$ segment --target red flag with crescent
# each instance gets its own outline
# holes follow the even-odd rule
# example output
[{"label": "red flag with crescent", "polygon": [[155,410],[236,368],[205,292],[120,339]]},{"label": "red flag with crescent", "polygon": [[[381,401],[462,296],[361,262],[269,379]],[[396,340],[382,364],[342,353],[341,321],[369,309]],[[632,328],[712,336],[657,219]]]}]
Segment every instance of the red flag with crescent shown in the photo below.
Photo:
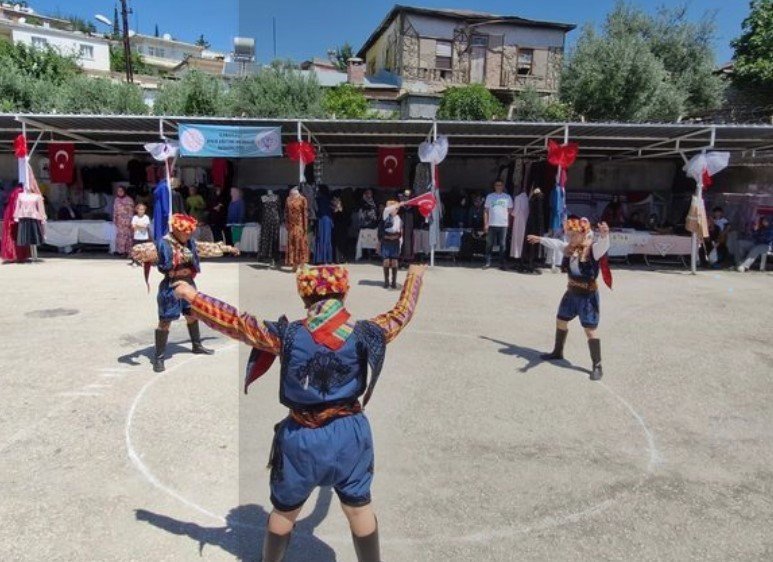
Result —
[{"label": "red flag with crescent", "polygon": [[431,215],[437,204],[437,200],[433,193],[429,192],[417,197],[416,197],[404,202],[404,206],[410,206],[417,207],[421,215],[426,219]]},{"label": "red flag with crescent", "polygon": [[74,180],[74,143],[52,143],[48,145],[50,177],[52,183],[62,183],[71,184]]},{"label": "red flag with crescent", "polygon": [[397,188],[404,187],[404,165],[405,149],[401,145],[400,147],[378,147],[378,183],[380,187]]}]

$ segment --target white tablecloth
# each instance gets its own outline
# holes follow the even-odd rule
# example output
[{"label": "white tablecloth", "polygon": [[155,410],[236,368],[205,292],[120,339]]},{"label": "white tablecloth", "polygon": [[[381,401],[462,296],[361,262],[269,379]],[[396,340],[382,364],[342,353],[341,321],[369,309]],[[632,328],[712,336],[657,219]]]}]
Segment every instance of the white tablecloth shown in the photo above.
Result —
[{"label": "white tablecloth", "polygon": [[631,254],[639,254],[644,253],[640,250],[649,243],[652,236],[649,232],[635,231],[619,232],[615,231],[610,233],[610,248],[608,254],[611,257],[625,257]]},{"label": "white tablecloth", "polygon": [[378,250],[379,246],[378,235],[377,229],[360,229],[356,247],[356,258],[357,260],[361,259],[363,249],[369,249]]},{"label": "white tablecloth", "polygon": [[116,231],[115,226],[112,222],[104,221],[81,220],[79,221],[50,221],[45,224],[44,232],[46,244],[57,247],[64,247],[78,244],[109,245],[110,252],[115,252],[115,243]]},{"label": "white tablecloth", "polygon": [[[257,253],[259,249],[259,244],[261,228],[260,224],[256,223],[246,223],[243,229],[241,240],[237,245],[241,252],[248,253]],[[281,224],[280,229],[279,246],[281,251],[286,251],[288,238],[288,234],[285,225]]]}]

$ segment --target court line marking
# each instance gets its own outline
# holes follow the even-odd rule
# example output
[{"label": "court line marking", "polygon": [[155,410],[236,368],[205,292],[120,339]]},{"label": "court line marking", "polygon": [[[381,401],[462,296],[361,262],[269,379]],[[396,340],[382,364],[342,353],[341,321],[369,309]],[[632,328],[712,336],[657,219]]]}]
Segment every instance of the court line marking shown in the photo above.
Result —
[{"label": "court line marking", "polygon": [[[519,534],[545,530],[580,521],[603,511],[615,504],[624,490],[612,497],[578,512],[547,516],[537,523],[521,527],[504,527],[488,531],[481,531],[459,536],[436,535],[413,538],[382,538],[382,544],[406,545],[426,544],[430,542],[473,543],[489,542],[497,538],[509,538]],[[135,413],[138,405],[148,390],[159,380],[190,362],[201,358],[203,356],[195,356],[169,368],[163,373],[149,380],[139,391],[131,405],[125,424],[125,440],[128,456],[134,465],[151,485],[197,512],[222,524],[262,531],[266,527],[241,522],[233,519],[227,522],[225,517],[206,509],[160,481],[143,461],[135,449],[131,437],[131,429]],[[634,418],[642,429],[646,439],[649,458],[647,473],[652,473],[657,465],[662,462],[662,458],[655,445],[654,436],[647,426],[643,417],[634,409],[630,403],[600,380],[599,385],[617,399]],[[316,539],[335,544],[349,543],[340,537],[296,532],[293,536],[303,540]],[[414,330],[414,333],[480,339],[475,336],[455,333]],[[646,482],[648,476],[644,475],[631,490],[635,492]],[[219,353],[237,348],[239,344],[231,344],[218,349]]]}]

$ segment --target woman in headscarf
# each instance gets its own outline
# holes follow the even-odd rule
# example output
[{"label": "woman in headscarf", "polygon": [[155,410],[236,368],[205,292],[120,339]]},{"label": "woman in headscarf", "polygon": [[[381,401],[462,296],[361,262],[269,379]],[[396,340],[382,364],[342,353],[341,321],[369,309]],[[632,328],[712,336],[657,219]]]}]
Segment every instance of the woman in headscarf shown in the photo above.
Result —
[{"label": "woman in headscarf", "polygon": [[133,244],[133,234],[132,221],[135,206],[132,198],[127,195],[124,187],[117,187],[116,194],[113,205],[113,220],[116,230],[115,252],[122,257],[128,256],[131,251]]}]

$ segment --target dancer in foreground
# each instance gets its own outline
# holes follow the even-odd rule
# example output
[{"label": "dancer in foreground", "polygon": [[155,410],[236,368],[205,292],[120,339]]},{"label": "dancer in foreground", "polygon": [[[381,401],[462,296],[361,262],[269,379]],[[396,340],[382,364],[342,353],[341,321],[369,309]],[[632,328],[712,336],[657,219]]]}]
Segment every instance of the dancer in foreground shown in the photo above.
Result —
[{"label": "dancer in foreground", "polygon": [[194,278],[201,271],[197,246],[191,237],[197,226],[197,220],[190,216],[181,214],[173,214],[169,232],[156,242],[158,258],[157,267],[165,277],[159,284],[157,297],[159,322],[155,334],[155,355],[153,363],[153,370],[158,373],[165,371],[165,354],[171,322],[178,319],[181,314],[185,316],[188,330],[191,339],[193,354],[210,354],[214,352],[202,345],[199,324],[195,317],[191,316],[189,304],[175,296],[172,284],[184,280],[192,286]]},{"label": "dancer in foreground", "polygon": [[275,322],[262,321],[223,302],[198,292],[184,281],[175,285],[175,295],[189,303],[192,314],[214,329],[253,347],[248,366],[244,389],[267,371],[277,356],[281,359],[280,402],[290,409],[289,416],[277,425],[271,455],[271,500],[274,508],[269,518],[263,549],[263,562],[283,561],[295,522],[305,502],[317,486],[331,486],[335,489],[351,528],[355,551],[360,562],[380,562],[380,548],[376,517],[370,505],[374,455],[370,426],[362,410],[371,396],[383,365],[386,345],[395,339],[412,318],[420,294],[425,266],[411,266],[396,307],[372,320],[354,321],[343,304],[349,288],[348,271],[340,266],[301,267],[297,275],[297,288],[307,310],[306,319],[290,322],[284,316]]},{"label": "dancer in foreground", "polygon": [[563,251],[563,267],[568,271],[568,286],[559,306],[557,317],[554,351],[541,357],[546,360],[563,360],[563,350],[568,332],[568,322],[578,316],[587,336],[593,367],[590,379],[595,381],[602,379],[601,346],[596,332],[600,319],[600,304],[597,283],[600,267],[600,262],[610,248],[609,229],[606,223],[600,223],[598,234],[595,238],[590,223],[586,218],[571,217],[565,221],[564,230],[568,238],[567,242],[560,240],[531,235],[527,237],[528,242],[534,244],[538,243],[552,250]]}]

